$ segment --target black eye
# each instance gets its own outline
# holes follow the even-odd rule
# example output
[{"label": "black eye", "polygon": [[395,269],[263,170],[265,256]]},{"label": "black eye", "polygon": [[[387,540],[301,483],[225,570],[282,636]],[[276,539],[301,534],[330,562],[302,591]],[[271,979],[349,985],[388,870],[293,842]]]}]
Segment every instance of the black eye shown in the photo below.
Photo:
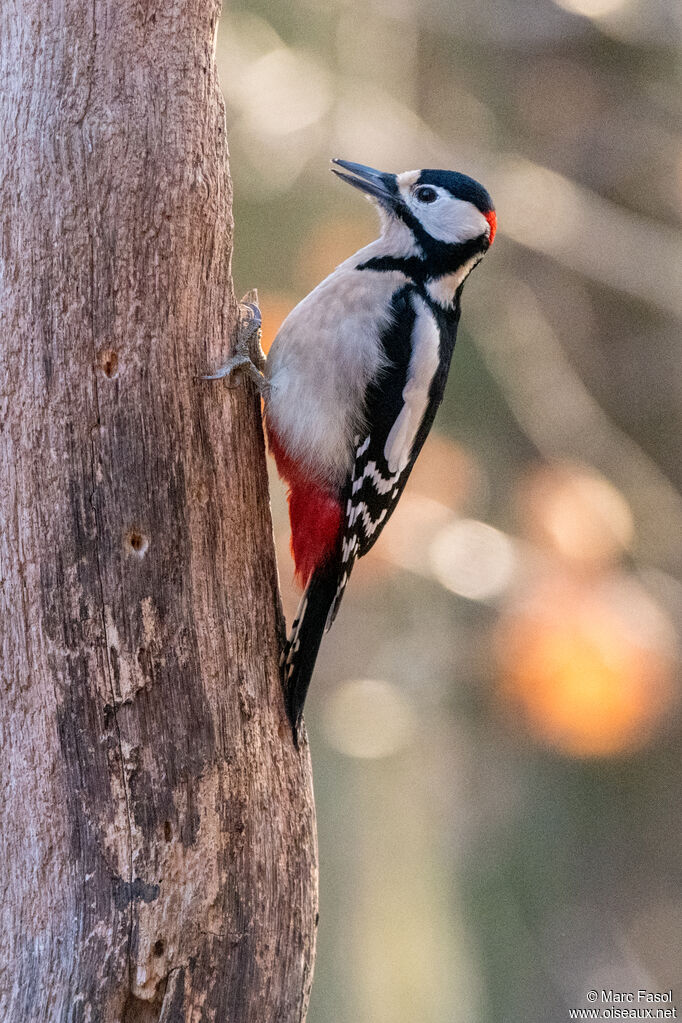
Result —
[{"label": "black eye", "polygon": [[433,203],[437,198],[437,193],[435,189],[427,186],[423,186],[416,189],[414,194],[418,201],[425,203]]}]

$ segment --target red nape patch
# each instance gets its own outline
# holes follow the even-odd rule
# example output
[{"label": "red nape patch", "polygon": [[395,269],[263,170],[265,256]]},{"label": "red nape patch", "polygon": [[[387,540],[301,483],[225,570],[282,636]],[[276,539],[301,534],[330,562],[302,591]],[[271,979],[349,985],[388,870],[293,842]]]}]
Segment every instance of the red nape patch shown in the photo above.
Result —
[{"label": "red nape patch", "polygon": [[306,586],[313,571],[329,557],[335,548],[342,525],[342,508],[335,495],[302,473],[297,465],[285,452],[273,430],[268,429],[268,442],[270,450],[275,459],[280,477],[289,484],[288,498],[291,529],[291,549],[295,564],[296,578],[302,587]]},{"label": "red nape patch", "polygon": [[497,229],[497,219],[495,210],[491,210],[483,215],[488,222],[490,227],[489,239],[489,245],[492,245]]}]

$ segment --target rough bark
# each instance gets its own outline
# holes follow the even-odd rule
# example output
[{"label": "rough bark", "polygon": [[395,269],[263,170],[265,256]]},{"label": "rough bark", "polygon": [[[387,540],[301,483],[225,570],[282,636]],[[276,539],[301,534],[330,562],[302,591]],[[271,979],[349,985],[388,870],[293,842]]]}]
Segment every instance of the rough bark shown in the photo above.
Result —
[{"label": "rough bark", "polygon": [[284,714],[277,667],[282,631],[258,401],[250,387],[233,390],[196,379],[225,360],[237,316],[230,274],[232,223],[224,113],[213,60],[218,0],[16,0],[0,6],[0,675],[1,838],[0,1017],[4,1023],[246,1021],[303,1020],[309,992],[316,916],[316,844],[308,750],[296,754]]}]

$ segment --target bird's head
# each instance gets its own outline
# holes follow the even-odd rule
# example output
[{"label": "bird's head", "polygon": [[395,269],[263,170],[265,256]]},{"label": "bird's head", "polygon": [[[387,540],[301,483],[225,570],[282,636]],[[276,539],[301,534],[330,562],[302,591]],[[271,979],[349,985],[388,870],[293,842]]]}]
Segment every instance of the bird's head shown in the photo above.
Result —
[{"label": "bird's head", "polygon": [[400,174],[384,173],[360,164],[337,159],[332,162],[348,174],[332,168],[335,174],[372,198],[388,221],[399,220],[409,228],[416,244],[428,257],[445,248],[465,246],[469,253],[482,255],[492,244],[496,229],[496,214],[490,196],[483,186],[468,176],[452,171],[428,169],[409,171]]}]

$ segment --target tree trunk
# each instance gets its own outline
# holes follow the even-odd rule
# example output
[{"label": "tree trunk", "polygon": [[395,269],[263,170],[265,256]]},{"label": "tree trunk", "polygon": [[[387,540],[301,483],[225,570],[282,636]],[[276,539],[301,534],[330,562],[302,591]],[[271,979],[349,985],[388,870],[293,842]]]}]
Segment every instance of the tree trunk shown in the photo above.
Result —
[{"label": "tree trunk", "polygon": [[4,1023],[242,1021],[287,1023],[304,1019],[311,979],[316,911],[316,842],[308,749],[297,755],[285,717],[277,670],[283,627],[277,585],[259,407],[250,385],[234,390],[196,379],[225,360],[233,341],[236,310],[230,275],[232,220],[223,107],[213,59],[219,0],[15,0],[0,7],[0,665],[3,703],[0,710],[2,917],[0,921],[0,1017]]}]

